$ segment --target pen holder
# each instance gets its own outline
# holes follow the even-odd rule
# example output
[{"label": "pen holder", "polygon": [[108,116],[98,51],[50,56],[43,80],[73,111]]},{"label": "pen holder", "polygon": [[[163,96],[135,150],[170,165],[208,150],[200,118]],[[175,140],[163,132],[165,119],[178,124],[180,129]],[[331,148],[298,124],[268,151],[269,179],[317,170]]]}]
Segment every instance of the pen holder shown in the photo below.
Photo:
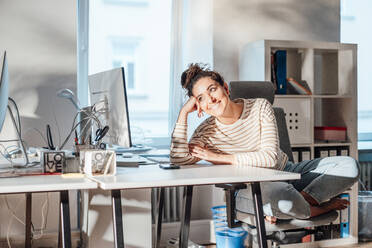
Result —
[{"label": "pen holder", "polygon": [[63,151],[43,151],[42,154],[42,164],[43,172],[46,173],[63,173],[66,167],[65,154]]},{"label": "pen holder", "polygon": [[111,175],[116,175],[116,155],[114,151],[106,150],[80,150],[80,167],[82,172],[90,176]]},{"label": "pen holder", "polygon": [[95,146],[93,145],[87,144],[85,145],[75,145],[75,150],[77,158],[78,157],[80,156],[80,152],[82,151],[95,149]]}]

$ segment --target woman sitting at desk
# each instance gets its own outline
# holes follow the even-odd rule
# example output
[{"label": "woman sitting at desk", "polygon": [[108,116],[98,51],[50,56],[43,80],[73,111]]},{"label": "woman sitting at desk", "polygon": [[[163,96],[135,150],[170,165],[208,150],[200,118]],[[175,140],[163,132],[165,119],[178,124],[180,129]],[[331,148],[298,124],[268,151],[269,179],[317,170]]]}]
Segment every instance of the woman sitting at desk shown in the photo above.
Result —
[{"label": "woman sitting at desk", "polygon": [[[193,164],[201,160],[209,161],[215,164],[225,164],[262,167],[292,172],[301,173],[301,179],[290,182],[274,182],[262,183],[262,197],[266,219],[274,223],[277,217],[283,219],[294,218],[306,219],[334,210],[345,209],[350,202],[336,197],[358,181],[359,171],[358,163],[352,157],[330,157],[304,161],[296,164],[289,162],[286,154],[280,150],[275,116],[271,104],[265,99],[240,99],[230,100],[228,87],[221,75],[199,64],[191,64],[181,77],[181,86],[187,90],[189,98],[180,111],[179,116],[172,135],[171,154],[171,162],[182,165]],[[197,110],[199,118],[205,113],[210,115],[195,131],[189,142],[187,142],[187,120],[188,114]],[[247,190],[238,191],[236,207],[240,211],[249,213],[253,211],[247,202],[250,197]],[[277,204],[281,200],[285,200],[286,204]]]}]

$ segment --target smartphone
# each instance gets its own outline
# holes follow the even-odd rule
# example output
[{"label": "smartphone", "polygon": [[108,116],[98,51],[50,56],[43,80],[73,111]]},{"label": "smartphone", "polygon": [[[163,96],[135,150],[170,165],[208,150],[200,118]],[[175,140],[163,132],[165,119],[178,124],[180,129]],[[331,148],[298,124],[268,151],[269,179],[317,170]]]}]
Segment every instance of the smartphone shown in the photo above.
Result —
[{"label": "smartphone", "polygon": [[179,169],[180,167],[179,165],[167,163],[165,163],[161,164],[163,163],[159,164],[159,167],[163,169]]}]

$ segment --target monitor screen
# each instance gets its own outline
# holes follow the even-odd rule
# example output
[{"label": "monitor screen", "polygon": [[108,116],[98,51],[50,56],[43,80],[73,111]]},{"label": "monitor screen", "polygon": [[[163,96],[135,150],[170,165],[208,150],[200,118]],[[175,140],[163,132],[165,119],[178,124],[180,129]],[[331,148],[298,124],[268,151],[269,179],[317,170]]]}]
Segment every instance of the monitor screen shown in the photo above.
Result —
[{"label": "monitor screen", "polygon": [[6,52],[4,52],[2,60],[1,59],[2,64],[0,64],[1,68],[0,81],[0,132],[1,132],[6,115],[7,110],[8,100],[9,88],[8,90],[9,84],[8,66],[7,63]]},{"label": "monitor screen", "polygon": [[96,110],[100,120],[103,126],[107,125],[109,126],[109,130],[103,141],[113,145],[118,145],[127,148],[132,147],[130,132],[128,109],[126,87],[125,82],[124,67],[114,69],[90,75],[88,76],[90,96],[90,103]]}]

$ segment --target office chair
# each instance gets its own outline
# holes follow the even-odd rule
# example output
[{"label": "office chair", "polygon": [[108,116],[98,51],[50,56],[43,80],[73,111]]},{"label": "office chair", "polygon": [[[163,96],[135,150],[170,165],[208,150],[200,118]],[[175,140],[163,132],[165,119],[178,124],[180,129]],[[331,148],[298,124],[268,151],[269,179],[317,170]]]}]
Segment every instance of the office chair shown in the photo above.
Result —
[{"label": "office chair", "polygon": [[[299,219],[280,220],[275,224],[271,224],[265,221],[266,234],[270,232],[270,235],[266,235],[266,238],[271,240],[278,244],[294,243],[301,242],[302,237],[310,234],[314,234],[315,230],[307,229],[310,228],[330,224],[336,220],[338,216],[337,211],[331,211],[331,212],[305,220]],[[272,105],[274,101],[275,91],[272,82],[235,81],[237,82],[230,82],[230,99],[243,98],[266,98]],[[239,226],[243,223],[246,223],[251,226],[255,227],[255,218],[253,214],[249,214],[238,211],[235,207],[235,194],[238,190],[246,188],[246,184],[217,184],[216,187],[224,188],[225,192],[227,217],[228,227],[234,227]],[[276,119],[279,139],[279,144],[282,151],[287,154],[289,160],[293,162],[293,157],[286,123],[284,110],[282,108],[274,107],[274,114]]]}]

